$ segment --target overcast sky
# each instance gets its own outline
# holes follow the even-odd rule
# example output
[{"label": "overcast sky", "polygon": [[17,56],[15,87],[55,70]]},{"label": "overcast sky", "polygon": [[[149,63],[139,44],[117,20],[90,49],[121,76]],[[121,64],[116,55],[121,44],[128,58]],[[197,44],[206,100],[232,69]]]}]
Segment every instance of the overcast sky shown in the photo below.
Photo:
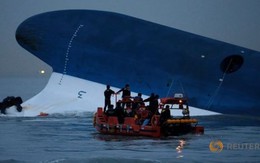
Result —
[{"label": "overcast sky", "polygon": [[[90,9],[116,12],[136,17],[197,34],[234,44],[244,47],[260,51],[259,41],[260,43],[260,21],[259,17],[260,13],[260,0],[97,0],[11,0],[0,0],[0,30],[1,34],[0,45],[0,71],[1,79],[12,77],[45,77],[47,78],[52,69],[19,46],[15,39],[15,31],[21,22],[34,15],[50,11],[65,9]],[[43,69],[47,72],[44,76],[38,72]]]}]

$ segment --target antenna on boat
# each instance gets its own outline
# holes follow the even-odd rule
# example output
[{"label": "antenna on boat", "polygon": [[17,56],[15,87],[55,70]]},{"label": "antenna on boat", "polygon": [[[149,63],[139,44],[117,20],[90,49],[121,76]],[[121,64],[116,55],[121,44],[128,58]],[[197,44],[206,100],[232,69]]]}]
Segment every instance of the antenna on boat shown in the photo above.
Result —
[{"label": "antenna on boat", "polygon": [[170,86],[166,95],[166,97],[168,97],[173,84],[174,80],[171,80]]},{"label": "antenna on boat", "polygon": [[[167,93],[166,97],[168,97],[172,88],[173,84],[175,80],[173,80],[175,79],[171,80],[170,86]],[[182,83],[178,80],[177,81],[179,84],[181,89],[182,95],[183,93],[186,97],[186,94],[183,87]]]}]

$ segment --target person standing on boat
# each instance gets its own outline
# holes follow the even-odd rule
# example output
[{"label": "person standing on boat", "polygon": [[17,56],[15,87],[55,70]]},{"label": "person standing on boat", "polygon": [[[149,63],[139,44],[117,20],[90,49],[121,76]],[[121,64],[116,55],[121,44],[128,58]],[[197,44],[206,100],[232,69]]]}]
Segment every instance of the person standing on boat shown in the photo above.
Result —
[{"label": "person standing on boat", "polygon": [[150,97],[144,100],[144,102],[149,102],[149,106],[148,107],[152,114],[157,114],[158,112],[159,102],[158,104],[159,95],[155,95],[154,93],[151,93]]},{"label": "person standing on boat", "polygon": [[155,96],[152,102],[151,107],[151,111],[153,115],[156,114],[158,115],[159,114],[158,109],[159,108],[159,104],[158,99],[159,101],[159,95],[155,95]]},{"label": "person standing on boat", "polygon": [[140,107],[143,102],[142,93],[138,93],[138,95],[133,98],[133,102],[132,107],[134,111]]},{"label": "person standing on boat", "polygon": [[117,94],[121,92],[122,92],[122,99],[123,103],[122,101],[122,106],[124,109],[125,103],[130,102],[131,102],[131,98],[130,100],[131,96],[130,85],[128,84],[126,84],[124,88],[121,89],[117,92],[115,93]]},{"label": "person standing on boat", "polygon": [[116,93],[114,91],[110,89],[110,85],[107,85],[107,87],[105,91],[104,90],[105,101],[104,112],[106,112],[106,108],[111,105],[111,95]]},{"label": "person standing on boat", "polygon": [[169,105],[166,105],[166,107],[162,109],[162,111],[160,117],[160,124],[163,125],[165,121],[168,121],[166,120],[171,118],[170,107]]},{"label": "person standing on boat", "polygon": [[124,122],[124,115],[125,117],[124,113],[124,109],[121,107],[121,103],[120,102],[116,102],[115,115],[117,116],[119,124],[125,123]]},{"label": "person standing on boat", "polygon": [[155,94],[153,93],[151,93],[150,97],[146,98],[148,99],[143,100],[143,102],[149,102],[149,106],[150,106],[155,97]]}]

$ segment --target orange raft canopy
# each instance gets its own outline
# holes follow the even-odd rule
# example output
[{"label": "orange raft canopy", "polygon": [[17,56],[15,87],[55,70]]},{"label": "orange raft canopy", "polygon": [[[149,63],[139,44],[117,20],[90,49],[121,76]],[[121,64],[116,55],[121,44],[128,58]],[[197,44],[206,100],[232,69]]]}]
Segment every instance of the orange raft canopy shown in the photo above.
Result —
[{"label": "orange raft canopy", "polygon": [[[101,134],[108,134],[134,136],[146,136],[153,137],[172,136],[181,135],[190,133],[197,134],[204,134],[204,127],[198,125],[198,120],[190,117],[189,112],[189,108],[187,100],[180,94],[178,94],[173,97],[168,98],[161,98],[159,108],[156,109],[161,111],[155,113],[151,113],[149,106],[139,105],[138,108],[133,108],[130,106],[134,106],[134,101],[128,99],[126,100],[118,101],[117,104],[121,106],[125,102],[128,104],[124,104],[125,108],[120,107],[120,109],[117,108],[108,110],[105,114],[102,107],[98,107],[96,113],[94,114],[93,125]],[[181,109],[184,116],[180,117],[164,116],[173,109]],[[131,110],[132,114],[129,114],[129,110]]]}]

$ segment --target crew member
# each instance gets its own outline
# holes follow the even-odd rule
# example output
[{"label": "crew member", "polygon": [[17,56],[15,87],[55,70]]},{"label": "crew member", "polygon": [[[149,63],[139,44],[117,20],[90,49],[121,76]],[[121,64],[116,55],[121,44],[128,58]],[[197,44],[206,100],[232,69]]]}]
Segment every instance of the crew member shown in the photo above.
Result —
[{"label": "crew member", "polygon": [[189,112],[190,114],[188,104],[187,107],[183,109],[182,114],[183,114],[183,118],[188,119],[190,118]]},{"label": "crew member", "polygon": [[121,89],[117,92],[115,93],[117,94],[121,92],[122,92],[122,99],[123,103],[122,101],[122,106],[124,109],[125,103],[130,102],[131,102],[131,98],[130,100],[131,96],[130,85],[128,84],[126,84],[124,88]]},{"label": "crew member", "polygon": [[149,106],[151,106],[151,104],[155,97],[155,94],[153,93],[151,93],[150,97],[149,97],[143,101],[145,102],[149,102]]},{"label": "crew member", "polygon": [[171,118],[170,108],[169,105],[166,105],[166,107],[162,109],[160,117],[160,124],[163,125],[166,120]]},{"label": "crew member", "polygon": [[104,112],[106,112],[106,107],[111,105],[111,95],[116,93],[114,91],[110,89],[110,85],[107,85],[107,87],[105,91],[104,90],[105,101]]},{"label": "crew member", "polygon": [[124,122],[124,110],[121,106],[121,104],[122,103],[118,102],[116,104],[115,113],[116,117],[117,116],[119,124],[125,123]]},{"label": "crew member", "polygon": [[151,93],[150,97],[144,100],[144,102],[149,102],[149,106],[148,107],[152,114],[158,114],[158,112],[159,102],[158,104],[159,95],[155,95],[154,93]]},{"label": "crew member", "polygon": [[141,106],[143,102],[142,93],[138,93],[138,95],[133,98],[133,103],[132,107],[134,111]]}]

